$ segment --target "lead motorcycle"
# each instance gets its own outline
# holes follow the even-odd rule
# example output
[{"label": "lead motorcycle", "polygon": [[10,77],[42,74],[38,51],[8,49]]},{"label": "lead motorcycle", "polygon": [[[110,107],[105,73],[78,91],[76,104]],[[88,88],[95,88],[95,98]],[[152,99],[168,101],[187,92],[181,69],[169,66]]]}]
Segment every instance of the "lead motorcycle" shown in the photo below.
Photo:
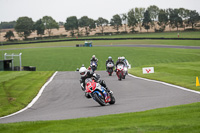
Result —
[{"label": "lead motorcycle", "polygon": [[104,87],[99,84],[100,83],[95,82],[95,80],[91,78],[87,78],[85,81],[86,88],[85,92],[89,94],[92,98],[102,106],[104,106],[108,104],[109,102],[109,104],[113,104],[115,103],[115,99],[113,95],[113,93],[108,93]]},{"label": "lead motorcycle", "polygon": [[117,65],[116,74],[118,78],[118,80],[122,80],[122,78],[125,79],[124,66],[123,64],[119,64]]},{"label": "lead motorcycle", "polygon": [[93,72],[97,69],[97,62],[93,61],[91,61],[90,65],[90,69],[91,68]]},{"label": "lead motorcycle", "polygon": [[107,71],[110,77],[111,76],[112,76],[113,71],[114,67],[114,64],[112,62],[108,62],[110,63],[107,63]]}]

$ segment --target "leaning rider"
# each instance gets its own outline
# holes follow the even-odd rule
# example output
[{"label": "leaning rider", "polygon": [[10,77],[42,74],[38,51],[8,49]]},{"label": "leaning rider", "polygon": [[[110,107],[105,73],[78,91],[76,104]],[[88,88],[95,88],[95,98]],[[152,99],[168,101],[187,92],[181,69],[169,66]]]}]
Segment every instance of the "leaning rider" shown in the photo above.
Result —
[{"label": "leaning rider", "polygon": [[107,69],[107,64],[111,62],[111,64],[112,62],[114,66],[114,60],[113,62],[111,55],[110,57],[109,55],[108,60],[106,60],[106,71]]},{"label": "leaning rider", "polygon": [[[104,80],[100,80],[100,76],[97,74],[91,71],[90,71],[84,67],[81,67],[79,71],[79,72],[81,76],[80,82],[82,90],[85,91],[85,79],[89,78],[93,78],[92,77],[96,80],[94,81],[97,82],[103,86],[106,90],[107,92],[111,93],[111,92],[106,85],[105,81]],[[88,98],[89,98],[91,97],[87,94],[84,95]]]}]

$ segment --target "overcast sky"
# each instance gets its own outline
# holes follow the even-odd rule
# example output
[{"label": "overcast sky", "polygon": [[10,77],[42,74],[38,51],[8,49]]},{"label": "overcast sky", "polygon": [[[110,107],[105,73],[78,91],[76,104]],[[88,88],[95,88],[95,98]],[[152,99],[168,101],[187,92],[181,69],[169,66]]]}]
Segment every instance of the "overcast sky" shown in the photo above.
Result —
[{"label": "overcast sky", "polygon": [[0,22],[17,20],[20,17],[26,16],[32,18],[34,22],[38,20],[44,16],[50,16],[56,20],[58,22],[60,21],[65,22],[67,17],[73,16],[77,16],[78,19],[82,17],[83,16],[87,16],[95,20],[99,18],[97,17],[102,17],[110,21],[113,15],[118,14],[126,13],[131,9],[137,7],[142,7],[146,8],[150,6],[151,5],[155,5],[162,9],[173,8],[179,8],[181,7],[192,10],[197,10],[195,11],[200,12],[200,0],[0,0]]}]

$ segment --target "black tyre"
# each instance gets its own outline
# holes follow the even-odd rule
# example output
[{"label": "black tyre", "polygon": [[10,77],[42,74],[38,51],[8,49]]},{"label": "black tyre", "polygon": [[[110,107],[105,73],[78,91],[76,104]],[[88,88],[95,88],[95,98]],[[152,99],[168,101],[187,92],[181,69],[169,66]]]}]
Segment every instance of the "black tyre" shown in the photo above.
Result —
[{"label": "black tyre", "polygon": [[105,106],[106,104],[104,100],[104,99],[103,95],[102,97],[98,97],[100,96],[96,93],[93,94],[93,95],[97,103],[98,102],[101,106]]},{"label": "black tyre", "polygon": [[115,98],[112,93],[111,95],[110,93],[111,101],[110,100],[109,104],[115,104]]},{"label": "black tyre", "polygon": [[123,79],[122,78],[122,74],[120,72],[119,76],[119,80]]}]

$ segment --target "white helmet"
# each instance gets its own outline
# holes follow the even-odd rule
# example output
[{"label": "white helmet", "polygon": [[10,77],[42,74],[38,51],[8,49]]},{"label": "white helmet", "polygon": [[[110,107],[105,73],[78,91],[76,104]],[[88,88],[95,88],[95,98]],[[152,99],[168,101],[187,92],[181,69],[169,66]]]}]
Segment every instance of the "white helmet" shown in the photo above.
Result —
[{"label": "white helmet", "polygon": [[85,67],[81,67],[79,71],[79,72],[81,76],[81,77],[85,77],[87,73],[87,69]]},{"label": "white helmet", "polygon": [[120,58],[123,60],[126,58],[123,56]]},{"label": "white helmet", "polygon": [[95,58],[95,55],[93,55],[92,58]]},{"label": "white helmet", "polygon": [[112,60],[112,57],[110,56],[109,55],[108,60]]}]

